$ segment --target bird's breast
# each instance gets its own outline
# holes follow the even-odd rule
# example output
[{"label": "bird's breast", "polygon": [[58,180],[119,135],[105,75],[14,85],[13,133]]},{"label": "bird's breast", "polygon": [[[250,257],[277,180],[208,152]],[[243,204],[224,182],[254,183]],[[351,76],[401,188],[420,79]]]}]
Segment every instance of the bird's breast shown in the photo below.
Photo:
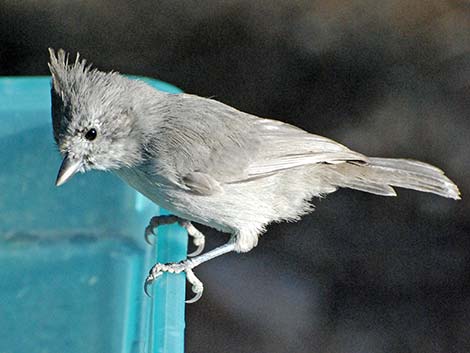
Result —
[{"label": "bird's breast", "polygon": [[169,211],[175,212],[176,211],[173,206],[172,198],[172,187],[162,178],[158,176],[150,176],[137,168],[122,168],[116,171],[116,174],[130,186],[158,205]]}]

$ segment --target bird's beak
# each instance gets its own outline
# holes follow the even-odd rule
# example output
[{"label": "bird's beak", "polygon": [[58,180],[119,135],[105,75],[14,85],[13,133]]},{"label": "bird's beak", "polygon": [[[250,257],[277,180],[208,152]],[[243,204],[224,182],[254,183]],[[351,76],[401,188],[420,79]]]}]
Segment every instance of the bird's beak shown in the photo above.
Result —
[{"label": "bird's beak", "polygon": [[68,180],[76,173],[78,172],[82,165],[82,161],[80,159],[76,159],[70,158],[67,153],[63,160],[57,176],[56,182],[56,186],[59,186],[63,184]]}]

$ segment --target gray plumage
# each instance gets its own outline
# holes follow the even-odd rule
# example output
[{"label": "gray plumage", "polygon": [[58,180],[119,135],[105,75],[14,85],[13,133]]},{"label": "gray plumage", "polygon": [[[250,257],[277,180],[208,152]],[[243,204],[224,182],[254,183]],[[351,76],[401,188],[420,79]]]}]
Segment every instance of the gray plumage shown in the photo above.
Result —
[{"label": "gray plumage", "polygon": [[[116,73],[104,73],[89,67],[79,57],[70,65],[64,51],[51,51],[50,68],[53,77],[52,108],[54,136],[61,152],[82,172],[90,169],[111,170],[148,198],[181,218],[200,223],[234,235],[236,251],[245,252],[256,246],[260,235],[270,222],[293,221],[314,209],[311,203],[313,197],[323,196],[340,188],[349,188],[386,196],[396,196],[394,187],[413,189],[459,200],[459,189],[440,169],[425,163],[411,160],[367,157],[325,137],[314,135],[288,124],[247,114],[217,101],[188,94],[169,94],[158,91],[142,82],[129,79]],[[96,139],[91,141],[84,137],[92,127],[97,133]]]}]

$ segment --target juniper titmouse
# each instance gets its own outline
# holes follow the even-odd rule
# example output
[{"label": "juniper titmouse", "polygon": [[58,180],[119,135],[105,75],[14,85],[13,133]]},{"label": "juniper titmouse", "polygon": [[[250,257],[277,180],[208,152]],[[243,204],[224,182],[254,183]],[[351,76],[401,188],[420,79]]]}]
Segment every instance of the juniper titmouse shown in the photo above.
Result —
[{"label": "juniper titmouse", "polygon": [[327,138],[315,135],[283,122],[260,118],[240,111],[217,101],[188,94],[169,94],[161,92],[140,81],[129,79],[115,72],[106,73],[90,68],[78,55],[71,65],[64,51],[50,51],[50,70],[52,74],[52,120],[55,140],[64,158],[55,184],[61,185],[76,173],[93,169],[113,171],[130,185],[159,205],[171,212],[173,216],[153,217],[146,231],[146,237],[160,224],[178,222],[186,228],[201,252],[205,238],[189,222],[194,221],[233,235],[227,244],[186,261],[173,264],[156,264],[151,270],[145,284],[151,283],[163,272],[185,272],[196,294],[194,301],[201,296],[203,286],[191,270],[202,262],[232,251],[247,252],[257,245],[258,239],[269,223],[296,220],[313,209],[310,202],[313,197],[331,193],[340,188],[350,188],[384,196],[396,196],[394,186],[432,193],[459,200],[459,189],[441,170],[428,164],[412,160],[367,157]]}]

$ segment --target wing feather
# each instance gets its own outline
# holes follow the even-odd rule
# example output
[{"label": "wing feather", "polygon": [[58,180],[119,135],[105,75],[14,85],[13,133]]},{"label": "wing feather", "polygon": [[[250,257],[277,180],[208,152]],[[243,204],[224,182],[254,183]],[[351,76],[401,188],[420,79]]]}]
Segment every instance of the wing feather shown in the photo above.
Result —
[{"label": "wing feather", "polygon": [[337,164],[351,161],[360,162],[367,162],[367,157],[359,153],[350,150],[346,147],[334,141],[324,137],[311,134],[303,130],[288,124],[273,120],[265,119],[257,119],[256,123],[256,129],[259,134],[261,142],[264,145],[259,150],[257,157],[247,168],[246,173],[250,178],[273,174],[273,173],[284,170],[318,163]]}]

